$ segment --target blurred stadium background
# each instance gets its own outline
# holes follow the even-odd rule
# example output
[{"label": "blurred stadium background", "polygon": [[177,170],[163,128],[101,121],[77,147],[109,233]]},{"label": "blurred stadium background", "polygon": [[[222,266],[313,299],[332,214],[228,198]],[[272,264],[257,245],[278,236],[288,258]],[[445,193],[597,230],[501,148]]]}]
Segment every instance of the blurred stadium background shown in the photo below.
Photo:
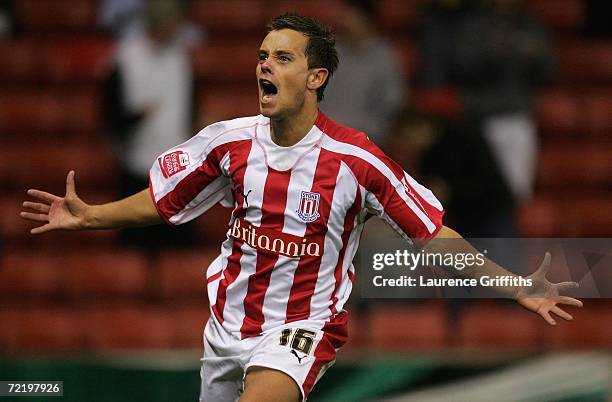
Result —
[{"label": "blurred stadium background", "polygon": [[[100,85],[116,40],[98,27],[98,0],[16,0],[2,3],[16,30],[0,39],[0,181],[3,189],[0,195],[0,380],[64,380],[66,401],[194,401],[198,394],[202,328],[208,315],[202,272],[224,236],[228,212],[220,207],[195,223],[199,245],[185,249],[140,250],[120,246],[117,232],[61,233],[33,236],[18,215],[27,187],[63,193],[65,172],[73,168],[77,173],[77,188],[87,202],[111,201],[117,197],[116,163],[100,118]],[[334,367],[314,389],[311,401],[417,400],[560,401],[612,401],[612,303],[608,300],[587,300],[572,322],[560,322],[556,328],[510,304],[488,301],[470,301],[457,310],[451,303],[439,300],[404,303],[359,303],[355,294],[349,341]],[[557,67],[553,81],[538,91],[535,107],[540,141],[535,195],[519,210],[517,219],[520,235],[535,237],[610,237],[612,230],[612,38],[586,36],[589,3],[582,0],[532,0],[527,5],[553,32]],[[205,0],[189,2],[188,18],[204,27],[208,40],[193,51],[201,123],[258,113],[253,72],[263,27],[270,17],[294,9],[333,25],[339,19],[337,0]],[[462,118],[461,98],[454,87],[428,89],[419,86],[422,63],[415,37],[424,1],[381,0],[378,21],[382,33],[390,38],[410,85],[409,102],[423,110],[451,121]]]}]

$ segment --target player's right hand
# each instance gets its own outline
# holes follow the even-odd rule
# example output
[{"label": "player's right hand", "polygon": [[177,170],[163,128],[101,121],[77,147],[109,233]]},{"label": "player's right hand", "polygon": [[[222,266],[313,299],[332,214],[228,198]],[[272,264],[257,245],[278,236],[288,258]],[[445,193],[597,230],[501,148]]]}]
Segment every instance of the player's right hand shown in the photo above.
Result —
[{"label": "player's right hand", "polygon": [[36,222],[42,222],[42,225],[31,229],[30,233],[37,234],[55,230],[77,230],[86,228],[86,211],[90,207],[77,196],[75,188],[75,171],[70,171],[67,176],[66,181],[66,193],[64,197],[60,197],[46,192],[34,189],[27,190],[27,194],[37,199],[40,202],[33,202],[27,201],[23,203],[23,207],[37,212],[21,211],[20,216],[25,219]]}]

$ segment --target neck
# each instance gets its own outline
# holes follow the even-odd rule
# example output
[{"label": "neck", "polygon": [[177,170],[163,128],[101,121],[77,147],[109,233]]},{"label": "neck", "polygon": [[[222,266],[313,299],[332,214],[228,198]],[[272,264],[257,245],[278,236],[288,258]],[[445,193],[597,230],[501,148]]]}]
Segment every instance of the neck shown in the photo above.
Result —
[{"label": "neck", "polygon": [[298,114],[279,119],[271,119],[271,138],[278,146],[291,146],[299,142],[310,131],[316,120],[318,112],[316,104],[312,107],[303,107]]}]

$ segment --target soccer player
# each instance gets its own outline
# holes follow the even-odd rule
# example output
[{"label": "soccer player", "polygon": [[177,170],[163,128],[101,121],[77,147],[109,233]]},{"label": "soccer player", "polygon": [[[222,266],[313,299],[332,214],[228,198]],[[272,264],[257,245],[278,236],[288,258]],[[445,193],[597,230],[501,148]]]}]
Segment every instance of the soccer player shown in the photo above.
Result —
[{"label": "soccer player", "polygon": [[[409,242],[422,246],[433,238],[461,238],[456,232],[442,225],[443,208],[431,192],[413,179],[369,141],[365,134],[337,124],[318,111],[317,105],[338,62],[332,33],[314,20],[293,13],[274,18],[261,45],[256,70],[261,115],[211,124],[186,142],[160,155],[151,168],[149,188],[123,200],[101,205],[88,205],[76,195],[74,171],[68,172],[65,197],[29,189],[28,193],[40,202],[24,202],[24,207],[36,212],[21,212],[23,218],[44,223],[30,231],[35,234],[56,230],[103,229],[150,225],[165,221],[173,226],[192,220],[218,202],[233,206],[227,238],[221,246],[221,254],[208,267],[206,275],[211,315],[204,332],[204,350],[200,401],[304,401],[318,379],[334,361],[336,353],[347,339],[347,314],[343,307],[351,291],[354,274],[352,263],[365,220],[373,214],[383,218]],[[546,289],[546,296],[529,298],[523,289],[505,289],[523,306],[555,324],[550,312],[571,319],[557,304],[581,305],[578,300],[558,296],[558,290],[569,285],[547,283],[542,274],[537,284]],[[509,274],[502,268],[489,261],[477,275]]]}]

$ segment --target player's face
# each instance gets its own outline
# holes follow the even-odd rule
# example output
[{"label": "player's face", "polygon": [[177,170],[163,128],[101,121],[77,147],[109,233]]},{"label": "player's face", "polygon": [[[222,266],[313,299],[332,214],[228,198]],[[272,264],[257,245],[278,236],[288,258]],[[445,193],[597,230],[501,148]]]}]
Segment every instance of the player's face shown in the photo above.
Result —
[{"label": "player's face", "polygon": [[259,50],[259,62],[256,69],[259,91],[259,98],[260,112],[265,116],[272,118],[281,119],[298,113],[303,106],[307,91],[307,82],[309,73],[308,62],[305,51],[308,40],[306,36],[299,32],[288,29],[271,31],[264,39]]}]

